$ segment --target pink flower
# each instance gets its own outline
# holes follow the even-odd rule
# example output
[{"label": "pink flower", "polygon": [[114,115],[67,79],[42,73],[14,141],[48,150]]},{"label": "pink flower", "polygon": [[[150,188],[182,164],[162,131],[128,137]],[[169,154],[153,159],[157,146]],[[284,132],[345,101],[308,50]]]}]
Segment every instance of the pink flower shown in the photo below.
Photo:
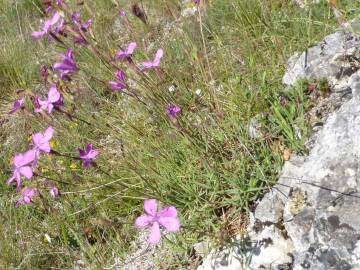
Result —
[{"label": "pink flower", "polygon": [[56,27],[55,26],[54,33],[57,34],[64,35],[64,33],[66,22],[62,17],[60,20],[60,21]]},{"label": "pink flower", "polygon": [[145,200],[144,205],[144,209],[146,214],[141,216],[136,219],[135,224],[136,227],[139,228],[151,227],[151,230],[149,238],[149,242],[154,245],[160,241],[161,235],[160,226],[164,227],[167,231],[171,232],[175,232],[179,230],[181,225],[179,220],[177,216],[177,211],[175,207],[171,206],[163,209],[158,212],[157,209],[158,207],[157,202],[154,198],[149,200]]},{"label": "pink flower", "polygon": [[16,207],[19,207],[20,205],[27,204],[31,204],[32,202],[33,197],[38,196],[39,194],[38,190],[35,188],[25,188],[16,204]]},{"label": "pink flower", "polygon": [[147,61],[142,63],[143,68],[142,69],[143,71],[149,69],[157,67],[160,65],[160,61],[163,56],[163,49],[159,48],[157,52],[155,57],[153,61]]},{"label": "pink flower", "polygon": [[74,12],[71,17],[74,24],[78,25],[82,31],[87,31],[90,26],[92,25],[93,21],[94,20],[90,19],[85,23],[84,24],[81,20],[81,13],[79,12]]},{"label": "pink flower", "polygon": [[54,131],[54,130],[51,126],[47,128],[44,133],[37,133],[32,136],[33,142],[35,147],[34,148],[35,151],[39,151],[50,153],[51,149],[50,145],[49,143],[53,135]]},{"label": "pink flower", "polygon": [[119,14],[121,17],[125,17],[126,15],[126,13],[124,9],[121,9],[119,13]]},{"label": "pink flower", "polygon": [[87,144],[86,150],[78,149],[80,155],[80,159],[83,161],[83,165],[85,168],[89,168],[91,165],[93,161],[99,154],[99,150],[96,149],[96,150],[93,149],[93,145],[91,144]]},{"label": "pink flower", "polygon": [[19,99],[14,102],[12,110],[9,112],[8,113],[8,114],[12,114],[19,110],[20,108],[21,110],[24,106],[25,98],[23,97]]},{"label": "pink flower", "polygon": [[125,75],[124,71],[120,70],[118,70],[115,74],[118,80],[119,81],[109,81],[108,83],[110,88],[114,91],[122,91],[122,90],[127,88],[128,87],[126,83],[125,82]]},{"label": "pink flower", "polygon": [[77,71],[78,69],[73,55],[73,51],[70,47],[65,54],[61,54],[62,60],[62,62],[58,62],[54,64],[54,69],[60,71],[61,73],[61,79],[66,80],[64,79],[69,79],[69,75]]},{"label": "pink flower", "polygon": [[59,12],[55,12],[51,18],[45,22],[43,26],[41,31],[38,31],[32,32],[32,37],[35,39],[39,39],[46,35],[50,32],[52,27],[60,20],[61,16]]},{"label": "pink flower", "polygon": [[53,85],[49,90],[47,99],[45,100],[41,100],[40,98],[36,98],[37,106],[35,110],[35,112],[40,112],[43,110],[47,110],[49,114],[50,113],[51,113],[54,107],[61,104],[61,95],[58,91],[55,85]]},{"label": "pink flower", "polygon": [[50,191],[50,195],[54,198],[58,197],[59,195],[60,197],[60,193],[57,187],[55,186],[53,186]]},{"label": "pink flower", "polygon": [[34,162],[36,167],[41,151],[42,152],[50,153],[51,151],[50,141],[53,135],[54,131],[54,130],[51,126],[47,128],[44,133],[37,133],[32,136],[32,141],[33,139],[34,146],[33,150],[35,151],[35,159]]},{"label": "pink flower", "polygon": [[137,46],[136,42],[131,42],[128,46],[126,50],[124,51],[120,50],[117,54],[115,58],[119,60],[125,60],[123,59],[131,57],[133,53]]},{"label": "pink flower", "polygon": [[34,161],[35,157],[35,152],[36,151],[32,150],[27,151],[27,152],[19,154],[16,155],[13,160],[13,175],[9,180],[8,178],[7,183],[9,186],[12,182],[16,181],[17,185],[17,190],[18,192],[21,187],[22,183],[22,176],[24,176],[28,179],[31,179],[33,175],[32,167],[27,165]]},{"label": "pink flower", "polygon": [[86,23],[82,23],[81,25],[81,29],[84,31],[87,31],[91,26],[93,22],[92,18],[91,20],[90,18]]},{"label": "pink flower", "polygon": [[172,118],[176,118],[179,113],[181,113],[181,108],[178,106],[173,104],[169,104],[167,107],[167,112],[169,116],[170,117]]}]

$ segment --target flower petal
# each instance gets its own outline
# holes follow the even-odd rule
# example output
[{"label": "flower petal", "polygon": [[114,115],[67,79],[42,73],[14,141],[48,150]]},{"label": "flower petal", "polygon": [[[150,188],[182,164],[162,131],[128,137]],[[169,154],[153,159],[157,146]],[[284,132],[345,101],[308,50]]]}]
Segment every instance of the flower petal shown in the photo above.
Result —
[{"label": "flower petal", "polygon": [[90,168],[92,164],[91,160],[87,159],[86,158],[83,162],[83,167],[86,168]]},{"label": "flower petal", "polygon": [[154,66],[158,66],[160,65],[160,61],[163,56],[163,49],[159,48],[157,52],[154,60],[153,63]]},{"label": "flower petal", "polygon": [[175,207],[171,206],[163,209],[162,209],[159,215],[161,217],[171,217],[176,218],[177,216],[177,211]]},{"label": "flower petal", "polygon": [[90,18],[86,23],[82,23],[81,25],[81,29],[84,31],[85,31],[90,28],[93,22],[92,18],[91,20]]},{"label": "flower petal", "polygon": [[43,37],[46,33],[43,31],[34,31],[36,32],[32,32],[31,36],[35,39],[39,39]]},{"label": "flower petal", "polygon": [[49,141],[50,141],[53,135],[54,131],[53,127],[50,126],[45,130],[44,135],[44,140]]},{"label": "flower petal", "polygon": [[180,226],[180,222],[178,218],[170,217],[160,217],[158,220],[161,225],[165,227],[165,229],[171,232],[175,232],[179,230],[181,225]]},{"label": "flower petal", "polygon": [[133,53],[137,46],[136,42],[131,42],[128,47],[126,51],[127,54],[129,55],[133,54]]},{"label": "flower petal", "polygon": [[38,147],[44,142],[44,138],[42,134],[40,133],[35,133],[37,134],[33,134],[32,139],[34,144]]},{"label": "flower petal", "polygon": [[58,101],[59,101],[59,100],[61,96],[56,87],[57,86],[53,86],[49,89],[48,96],[48,100],[49,102],[54,103]]},{"label": "flower petal", "polygon": [[49,20],[50,25],[54,25],[61,17],[60,13],[59,12],[55,12],[53,16],[50,20],[50,22]]},{"label": "flower petal", "polygon": [[125,72],[122,70],[118,70],[116,73],[116,77],[121,81],[125,81]]},{"label": "flower petal", "polygon": [[13,176],[6,181],[6,184],[9,185],[15,180],[15,174],[13,174]]},{"label": "flower petal", "polygon": [[22,166],[19,170],[20,174],[24,176],[28,179],[31,179],[33,175],[33,172],[31,167],[27,166],[23,167]]},{"label": "flower petal", "polygon": [[24,158],[23,163],[24,161],[23,165],[25,165],[31,163],[35,158],[35,152],[32,148],[32,150],[30,150],[24,153]]},{"label": "flower petal", "polygon": [[58,197],[60,194],[58,188],[54,186],[55,187],[52,187],[50,191],[50,195],[54,198]]},{"label": "flower petal", "polygon": [[86,148],[86,152],[89,153],[93,148],[93,144],[87,144]]},{"label": "flower petal", "polygon": [[147,214],[153,216],[153,217],[156,216],[157,210],[157,201],[154,199],[148,199],[150,200],[145,200],[144,203],[144,209]]},{"label": "flower petal", "polygon": [[120,91],[128,87],[124,84],[125,83],[113,81],[109,81],[108,83],[110,88],[112,89],[110,90],[116,91]]},{"label": "flower petal", "polygon": [[100,152],[98,151],[100,150],[92,150],[87,154],[87,158],[89,159],[93,159],[98,156]]},{"label": "flower petal", "polygon": [[153,220],[154,218],[151,216],[147,215],[143,215],[139,217],[135,220],[135,226],[138,228],[144,228],[150,224]]},{"label": "flower petal", "polygon": [[44,152],[49,153],[51,152],[51,147],[49,143],[50,142],[44,142],[40,147],[39,145],[39,149]]},{"label": "flower petal", "polygon": [[55,106],[51,103],[49,103],[47,107],[48,109],[48,110],[49,115],[52,111],[54,107]]},{"label": "flower petal", "polygon": [[73,60],[73,49],[71,48],[70,47],[67,51],[66,55],[68,55],[66,56],[72,60]]},{"label": "flower petal", "polygon": [[154,67],[154,63],[151,61],[147,61],[142,63],[143,69],[148,69]]},{"label": "flower petal", "polygon": [[26,204],[30,204],[31,202],[31,197],[25,196],[24,195],[23,200],[25,203]]},{"label": "flower petal", "polygon": [[150,236],[149,237],[149,242],[154,245],[155,245],[160,241],[161,237],[160,227],[158,222],[154,222],[151,228]]},{"label": "flower petal", "polygon": [[54,64],[54,68],[55,70],[64,71],[70,70],[72,69],[72,65],[67,64],[62,62],[57,62]]},{"label": "flower petal", "polygon": [[15,156],[14,160],[14,164],[16,167],[20,167],[25,165],[31,162],[35,159],[35,151],[33,150],[29,150],[23,154],[19,154]]},{"label": "flower petal", "polygon": [[24,104],[25,98],[24,97],[20,98],[21,99],[15,101],[13,105],[13,109],[7,114],[12,114],[16,112],[18,110],[24,106]]},{"label": "flower petal", "polygon": [[85,158],[86,154],[87,153],[83,150],[79,148],[78,149],[80,157],[81,158]]},{"label": "flower petal", "polygon": [[117,52],[117,53],[115,58],[119,60],[123,60],[127,55],[126,52],[122,51],[121,51]]}]

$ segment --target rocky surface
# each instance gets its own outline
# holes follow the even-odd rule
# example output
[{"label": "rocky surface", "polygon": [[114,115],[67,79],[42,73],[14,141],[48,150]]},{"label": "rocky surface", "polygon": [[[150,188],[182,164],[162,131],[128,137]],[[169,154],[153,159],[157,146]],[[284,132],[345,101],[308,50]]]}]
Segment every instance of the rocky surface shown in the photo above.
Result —
[{"label": "rocky surface", "polygon": [[321,2],[318,0],[294,0],[295,3],[302,8],[306,8],[307,7],[311,4],[317,3]]},{"label": "rocky surface", "polygon": [[289,67],[283,79],[285,85],[292,86],[300,79],[327,79],[332,93],[328,101],[337,104],[328,111],[322,128],[311,138],[313,142],[311,151],[307,157],[293,156],[284,166],[279,182],[261,200],[252,216],[247,238],[234,241],[231,248],[225,248],[221,251],[213,251],[206,257],[198,270],[219,269],[223,270],[248,269],[292,269],[297,270],[312,269],[323,270],[330,269],[343,270],[360,269],[360,197],[358,176],[360,172],[359,160],[360,149],[360,38],[353,34],[339,31],[326,37],[322,42],[302,53],[294,55],[289,62]]},{"label": "rocky surface", "polygon": [[300,79],[320,79],[324,78],[328,79],[334,90],[340,90],[350,85],[348,81],[352,74],[356,73],[360,67],[359,60],[360,55],[359,42],[359,37],[348,32],[338,31],[326,37],[318,45],[305,50],[302,54],[297,53],[289,59],[288,65],[289,67],[283,78],[283,84],[292,86]]}]

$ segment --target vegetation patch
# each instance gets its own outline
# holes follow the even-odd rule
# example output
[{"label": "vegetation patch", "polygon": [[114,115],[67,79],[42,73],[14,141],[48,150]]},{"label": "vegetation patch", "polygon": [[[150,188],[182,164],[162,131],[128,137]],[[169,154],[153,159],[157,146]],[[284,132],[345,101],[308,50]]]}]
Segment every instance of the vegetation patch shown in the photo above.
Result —
[{"label": "vegetation patch", "polygon": [[[304,10],[285,0],[252,1],[236,0],[190,1],[186,4],[178,0],[124,1],[45,1],[25,0],[15,4],[8,0],[0,0],[1,17],[0,42],[0,143],[0,214],[1,220],[0,267],[7,269],[69,269],[83,264],[90,269],[108,268],[122,260],[141,229],[149,228],[149,243],[160,248],[163,244],[176,255],[158,263],[163,270],[187,265],[194,244],[204,239],[211,239],[220,244],[243,231],[247,221],[247,213],[258,199],[276,182],[283,163],[294,152],[306,152],[305,144],[310,132],[307,112],[316,102],[311,95],[313,89],[326,96],[326,82],[302,83],[290,90],[284,90],[281,81],[287,60],[295,51],[304,49],[336,29],[338,22],[326,0]],[[354,1],[344,2],[340,8],[346,16],[351,17]]]}]

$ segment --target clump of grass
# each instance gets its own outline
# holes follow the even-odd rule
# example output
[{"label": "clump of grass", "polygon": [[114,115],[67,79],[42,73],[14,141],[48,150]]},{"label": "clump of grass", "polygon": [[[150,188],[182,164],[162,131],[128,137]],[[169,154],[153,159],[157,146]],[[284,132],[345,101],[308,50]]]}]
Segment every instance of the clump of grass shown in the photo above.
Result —
[{"label": "clump of grass", "polygon": [[[281,79],[287,59],[295,50],[302,50],[336,28],[336,22],[328,5],[321,4],[304,11],[283,0],[267,1],[211,1],[201,13],[193,17],[184,18],[171,28],[170,22],[180,16],[178,1],[146,1],[140,8],[147,14],[146,23],[130,13],[133,7],[114,1],[92,1],[81,6],[71,3],[72,10],[81,10],[84,18],[93,18],[94,24],[88,34],[89,41],[100,54],[87,46],[75,46],[75,55],[80,71],[72,76],[71,83],[61,83],[59,87],[64,98],[67,115],[57,111],[51,117],[18,112],[24,124],[24,132],[16,145],[8,147],[0,159],[0,167],[4,173],[0,176],[1,202],[0,214],[5,220],[0,226],[4,240],[0,247],[0,261],[5,268],[22,267],[35,269],[60,268],[71,268],[77,260],[83,260],[91,269],[113,264],[114,258],[123,256],[137,233],[132,222],[141,212],[143,200],[154,197],[166,205],[176,205],[184,228],[172,239],[174,252],[186,254],[194,243],[204,238],[216,235],[229,221],[237,219],[275,183],[282,165],[284,147],[301,153],[309,131],[304,115],[309,105],[302,85],[289,92],[282,92]],[[40,63],[51,66],[59,53],[75,45],[68,39],[60,36],[62,43],[30,42],[31,26],[38,28],[33,18],[42,17],[40,2],[30,1],[14,7],[4,0],[2,7],[8,14],[2,19],[9,27],[21,23],[12,30],[6,30],[0,34],[5,37],[4,65],[0,65],[0,73],[5,79],[0,89],[26,88],[28,93],[36,92],[42,95],[47,91],[36,75],[35,55]],[[51,155],[41,160],[36,182],[40,184],[46,179],[57,183],[63,195],[54,202],[47,194],[35,203],[36,207],[13,208],[17,196],[11,187],[4,184],[9,175],[10,162],[15,152],[25,152],[29,135],[44,129],[51,124],[56,130],[53,147],[62,157]],[[160,69],[142,74],[119,62],[131,81],[131,95],[112,92],[104,82],[114,79],[115,68],[109,60],[120,47],[126,47],[130,41],[137,41],[139,48],[132,60],[137,63],[153,57],[157,48],[163,47],[165,52]],[[96,167],[84,171],[79,161],[65,156],[75,156],[78,147],[83,148],[86,143],[92,143],[101,150]],[[259,138],[250,138],[247,127],[254,117],[259,117],[262,127]],[[182,113],[176,118],[170,118],[165,109],[171,103],[181,107]],[[127,24],[116,15],[120,6],[128,10]],[[13,130],[5,130],[4,137],[12,136]],[[50,236],[52,242],[44,241],[45,233]],[[16,59],[28,59],[21,63]],[[15,48],[14,43],[21,44]]]}]

